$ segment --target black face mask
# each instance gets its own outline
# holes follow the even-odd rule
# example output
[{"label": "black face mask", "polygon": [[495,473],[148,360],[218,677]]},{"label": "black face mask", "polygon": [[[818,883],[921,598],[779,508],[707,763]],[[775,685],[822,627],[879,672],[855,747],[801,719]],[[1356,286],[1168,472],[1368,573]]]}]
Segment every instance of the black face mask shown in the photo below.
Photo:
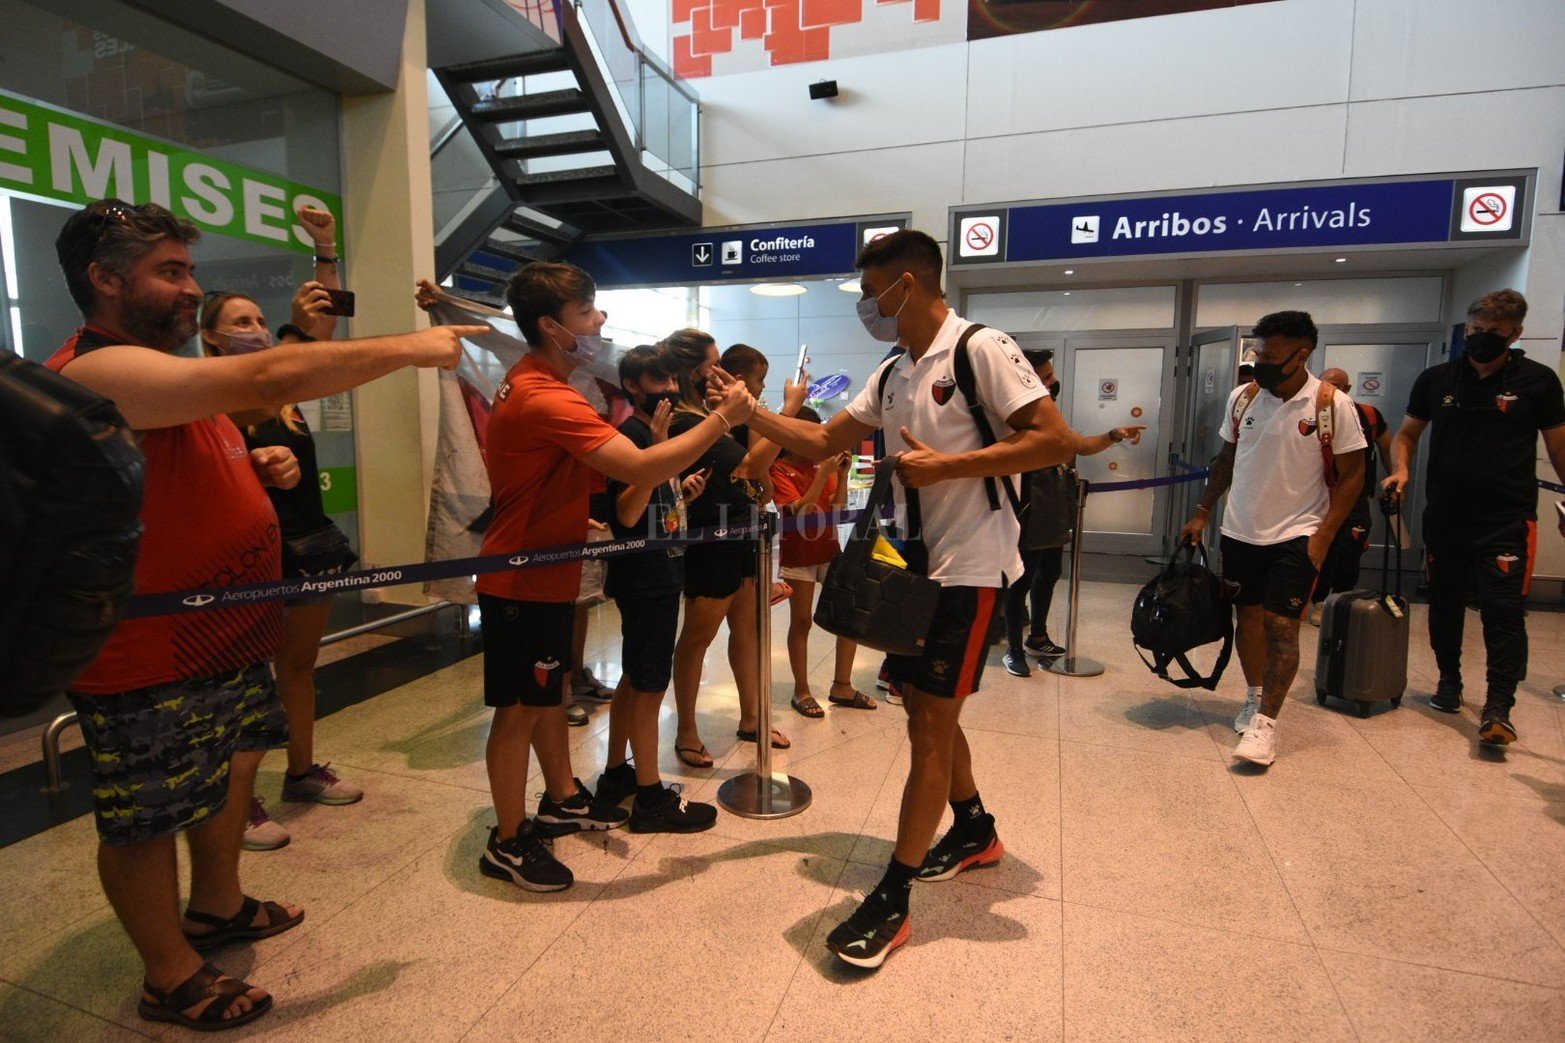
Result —
[{"label": "black face mask", "polygon": [[662,392],[639,394],[636,399],[637,406],[648,415],[654,415],[660,403],[665,401],[669,403],[671,409],[679,405],[682,397],[676,392],[667,391]]},{"label": "black face mask", "polygon": [[692,388],[697,394],[700,399],[704,402],[706,398],[708,387],[708,379],[705,377],[692,378],[691,384]]},{"label": "black face mask", "polygon": [[1291,371],[1285,371],[1285,363],[1274,363],[1258,361],[1254,363],[1254,378],[1257,384],[1264,390],[1271,391],[1292,378],[1299,371],[1297,366]]},{"label": "black face mask", "polygon": [[1049,383],[1046,387],[1051,397],[1058,403],[1061,391],[1061,383],[1057,380]]},{"label": "black face mask", "polygon": [[1491,363],[1503,355],[1508,348],[1508,338],[1501,334],[1489,331],[1479,331],[1466,335],[1464,343],[1464,353],[1475,362],[1481,364]]}]

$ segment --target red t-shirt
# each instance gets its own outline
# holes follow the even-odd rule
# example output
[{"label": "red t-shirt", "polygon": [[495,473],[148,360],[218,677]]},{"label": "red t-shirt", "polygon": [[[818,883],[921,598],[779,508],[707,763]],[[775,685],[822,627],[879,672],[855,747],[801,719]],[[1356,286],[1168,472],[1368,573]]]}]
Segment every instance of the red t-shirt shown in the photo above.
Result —
[{"label": "red t-shirt", "polygon": [[[141,516],[144,532],[135,571],[134,592],[142,595],[280,579],[280,529],[272,504],[256,474],[240,432],[225,415],[177,426],[140,432],[140,445],[146,460],[145,498]],[[282,635],[282,604],[276,601],[122,621],[92,664],[72,686],[76,692],[104,695],[216,675],[274,658]],[[81,353],[129,340],[95,327],[84,327],[45,364],[59,373]]]},{"label": "red t-shirt", "polygon": [[[821,521],[821,515],[831,512],[839,477],[834,473],[828,477],[818,498],[813,505],[803,505],[794,512],[801,525],[798,531],[785,531],[781,534],[780,563],[782,567],[799,567],[823,564],[831,561],[840,551],[835,526]],[[780,508],[799,502],[817,476],[819,464],[802,461],[795,462],[780,459],[769,469],[775,492],[775,502]]]},{"label": "red t-shirt", "polygon": [[[495,512],[482,544],[482,554],[496,554],[582,543],[586,538],[589,514],[589,490],[593,471],[580,459],[617,436],[616,430],[595,413],[584,397],[537,358],[528,354],[512,370],[497,391],[487,434],[487,466]],[[582,566],[580,560],[556,565],[483,575],[477,581],[478,592],[516,600],[561,603],[575,602],[579,592]]]}]

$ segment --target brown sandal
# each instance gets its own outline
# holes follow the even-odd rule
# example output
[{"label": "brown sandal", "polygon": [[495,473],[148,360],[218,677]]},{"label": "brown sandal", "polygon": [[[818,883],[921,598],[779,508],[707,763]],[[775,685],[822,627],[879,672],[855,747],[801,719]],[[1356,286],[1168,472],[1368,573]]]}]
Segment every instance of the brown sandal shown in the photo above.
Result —
[{"label": "brown sandal", "polygon": [[[304,915],[303,909],[295,916],[289,917],[285,908],[276,902],[262,902],[245,895],[240,908],[234,916],[226,918],[187,909],[184,915],[190,921],[212,927],[212,931],[199,934],[184,933],[189,944],[200,952],[232,941],[263,939],[282,933],[302,922]],[[266,915],[266,922],[260,926],[254,926],[255,915],[262,910]]]},{"label": "brown sandal", "polygon": [[704,769],[713,767],[713,761],[704,744],[699,747],[675,747],[677,757],[685,765],[693,768]]},{"label": "brown sandal", "polygon": [[809,694],[797,695],[791,699],[792,708],[801,715],[807,718],[817,719],[825,717],[825,712],[813,696]]},{"label": "brown sandal", "polygon": [[[867,710],[875,710],[878,705],[874,699],[861,691],[854,688],[852,697],[842,698],[829,694],[828,699],[831,704],[848,708]],[[840,685],[852,687],[850,682],[834,682],[833,687]]]},{"label": "brown sandal", "polygon": [[[228,1030],[252,1022],[269,1011],[274,1001],[270,995],[255,1003],[249,1011],[230,1018],[222,1016],[234,1006],[235,1000],[255,987],[242,980],[225,976],[210,964],[206,964],[186,981],[164,994],[144,981],[143,988],[145,995],[138,1001],[138,1014],[143,1020],[174,1023],[191,1030],[207,1032]],[[212,1000],[195,1017],[188,1016],[183,1012],[208,999]]]}]

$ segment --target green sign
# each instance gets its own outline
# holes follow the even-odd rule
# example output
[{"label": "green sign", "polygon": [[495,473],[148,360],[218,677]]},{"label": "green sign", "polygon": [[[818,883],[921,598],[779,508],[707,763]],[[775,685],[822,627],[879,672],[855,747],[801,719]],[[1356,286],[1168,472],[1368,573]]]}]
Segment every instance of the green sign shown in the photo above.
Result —
[{"label": "green sign", "polygon": [[344,514],[358,511],[356,468],[351,466],[322,468],[318,470],[324,510],[328,514]]},{"label": "green sign", "polygon": [[296,211],[306,205],[333,213],[342,228],[341,197],[305,186],[274,174],[228,162],[167,142],[0,91],[0,189],[82,205],[101,198],[116,197],[132,203],[156,202],[195,223],[201,230],[303,253],[313,252],[313,241],[296,220]]}]

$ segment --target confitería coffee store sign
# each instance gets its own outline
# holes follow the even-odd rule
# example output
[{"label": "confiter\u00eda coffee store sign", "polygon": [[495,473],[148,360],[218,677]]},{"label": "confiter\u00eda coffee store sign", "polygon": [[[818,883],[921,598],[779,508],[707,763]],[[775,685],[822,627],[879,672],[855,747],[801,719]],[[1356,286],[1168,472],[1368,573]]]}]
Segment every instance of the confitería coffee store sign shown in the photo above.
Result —
[{"label": "confiter\u00eda coffee store sign", "polygon": [[0,189],[81,205],[100,198],[115,197],[134,203],[157,202],[198,225],[202,230],[303,253],[313,251],[313,241],[297,223],[296,211],[306,205],[336,214],[341,229],[341,197],[292,181],[288,178],[191,151],[179,145],[94,120],[0,90]]}]

